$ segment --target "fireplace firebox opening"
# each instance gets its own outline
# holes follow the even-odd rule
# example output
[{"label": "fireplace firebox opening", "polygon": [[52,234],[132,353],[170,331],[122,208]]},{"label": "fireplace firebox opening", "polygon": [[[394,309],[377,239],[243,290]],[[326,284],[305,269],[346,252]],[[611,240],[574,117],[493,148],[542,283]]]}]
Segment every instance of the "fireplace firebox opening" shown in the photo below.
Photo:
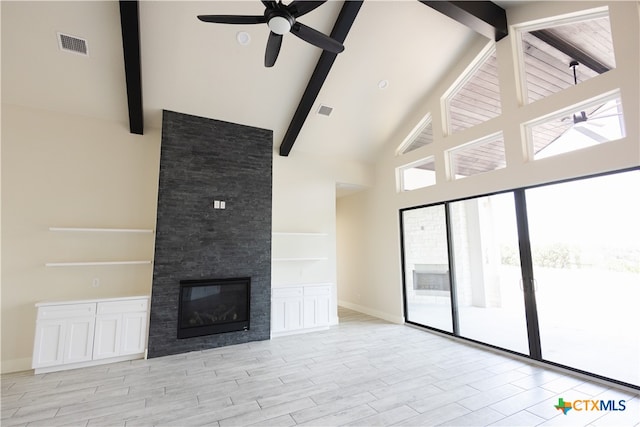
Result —
[{"label": "fireplace firebox opening", "polygon": [[247,277],[236,278],[185,280],[180,280],[180,290],[178,310],[178,339],[188,338],[221,333],[249,330],[250,322],[250,289],[251,279]]}]

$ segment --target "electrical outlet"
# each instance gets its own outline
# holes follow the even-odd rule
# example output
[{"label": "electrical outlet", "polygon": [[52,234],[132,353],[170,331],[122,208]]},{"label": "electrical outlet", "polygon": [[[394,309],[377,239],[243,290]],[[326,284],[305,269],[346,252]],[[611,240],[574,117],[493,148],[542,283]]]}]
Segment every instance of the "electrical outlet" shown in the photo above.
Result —
[{"label": "electrical outlet", "polygon": [[94,278],[92,281],[92,287],[94,287],[95,288],[100,286],[100,279],[98,278]]}]

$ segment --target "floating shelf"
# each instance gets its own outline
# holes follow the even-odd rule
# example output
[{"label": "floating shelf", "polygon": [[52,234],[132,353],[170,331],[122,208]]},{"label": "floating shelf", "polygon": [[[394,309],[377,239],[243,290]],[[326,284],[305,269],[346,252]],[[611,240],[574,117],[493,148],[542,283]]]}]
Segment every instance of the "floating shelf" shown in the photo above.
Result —
[{"label": "floating shelf", "polygon": [[153,233],[153,229],[144,229],[122,228],[89,228],[67,227],[49,227],[49,231],[66,232],[98,232],[121,233]]},{"label": "floating shelf", "polygon": [[109,261],[103,262],[99,261],[91,262],[59,262],[45,263],[45,267],[64,267],[87,266],[98,266],[121,265],[134,265],[151,264],[152,262],[148,260],[144,260],[140,261]]}]

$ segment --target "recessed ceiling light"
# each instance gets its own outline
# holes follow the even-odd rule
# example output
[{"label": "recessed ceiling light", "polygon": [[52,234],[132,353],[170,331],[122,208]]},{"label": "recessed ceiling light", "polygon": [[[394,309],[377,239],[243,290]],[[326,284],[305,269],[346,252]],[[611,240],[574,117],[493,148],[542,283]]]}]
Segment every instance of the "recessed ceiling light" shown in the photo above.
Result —
[{"label": "recessed ceiling light", "polygon": [[381,89],[386,89],[389,85],[389,81],[385,79],[378,81],[378,88]]},{"label": "recessed ceiling light", "polygon": [[237,41],[240,45],[245,46],[249,44],[251,40],[250,34],[244,31],[239,31],[236,35],[236,37]]}]

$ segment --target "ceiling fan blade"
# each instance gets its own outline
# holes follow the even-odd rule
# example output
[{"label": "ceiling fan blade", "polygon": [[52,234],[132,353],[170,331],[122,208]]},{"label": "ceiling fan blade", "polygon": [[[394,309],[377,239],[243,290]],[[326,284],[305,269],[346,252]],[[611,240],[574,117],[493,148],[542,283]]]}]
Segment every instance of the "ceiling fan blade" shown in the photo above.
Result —
[{"label": "ceiling fan blade", "polygon": [[266,18],[262,15],[258,16],[236,15],[198,15],[198,19],[204,22],[212,23],[231,24],[255,24],[266,23]]},{"label": "ceiling fan blade", "polygon": [[293,16],[297,18],[306,14],[314,10],[326,2],[326,0],[322,1],[309,1],[295,0],[289,4],[286,8]]},{"label": "ceiling fan blade", "polygon": [[261,1],[265,7],[269,9],[273,9],[277,7],[277,2],[273,0],[269,1],[267,0],[263,0]]},{"label": "ceiling fan blade", "polygon": [[282,35],[270,32],[267,44],[265,55],[265,67],[272,67],[275,63],[279,53],[282,42]]},{"label": "ceiling fan blade", "polygon": [[583,125],[578,125],[580,126],[574,126],[574,129],[589,138],[599,143],[604,143],[609,141],[609,139],[608,139],[602,135],[590,129]]},{"label": "ceiling fan blade", "polygon": [[301,39],[322,49],[336,54],[344,51],[344,47],[341,43],[318,31],[312,28],[298,22],[296,22],[291,29],[291,33],[292,33]]}]

